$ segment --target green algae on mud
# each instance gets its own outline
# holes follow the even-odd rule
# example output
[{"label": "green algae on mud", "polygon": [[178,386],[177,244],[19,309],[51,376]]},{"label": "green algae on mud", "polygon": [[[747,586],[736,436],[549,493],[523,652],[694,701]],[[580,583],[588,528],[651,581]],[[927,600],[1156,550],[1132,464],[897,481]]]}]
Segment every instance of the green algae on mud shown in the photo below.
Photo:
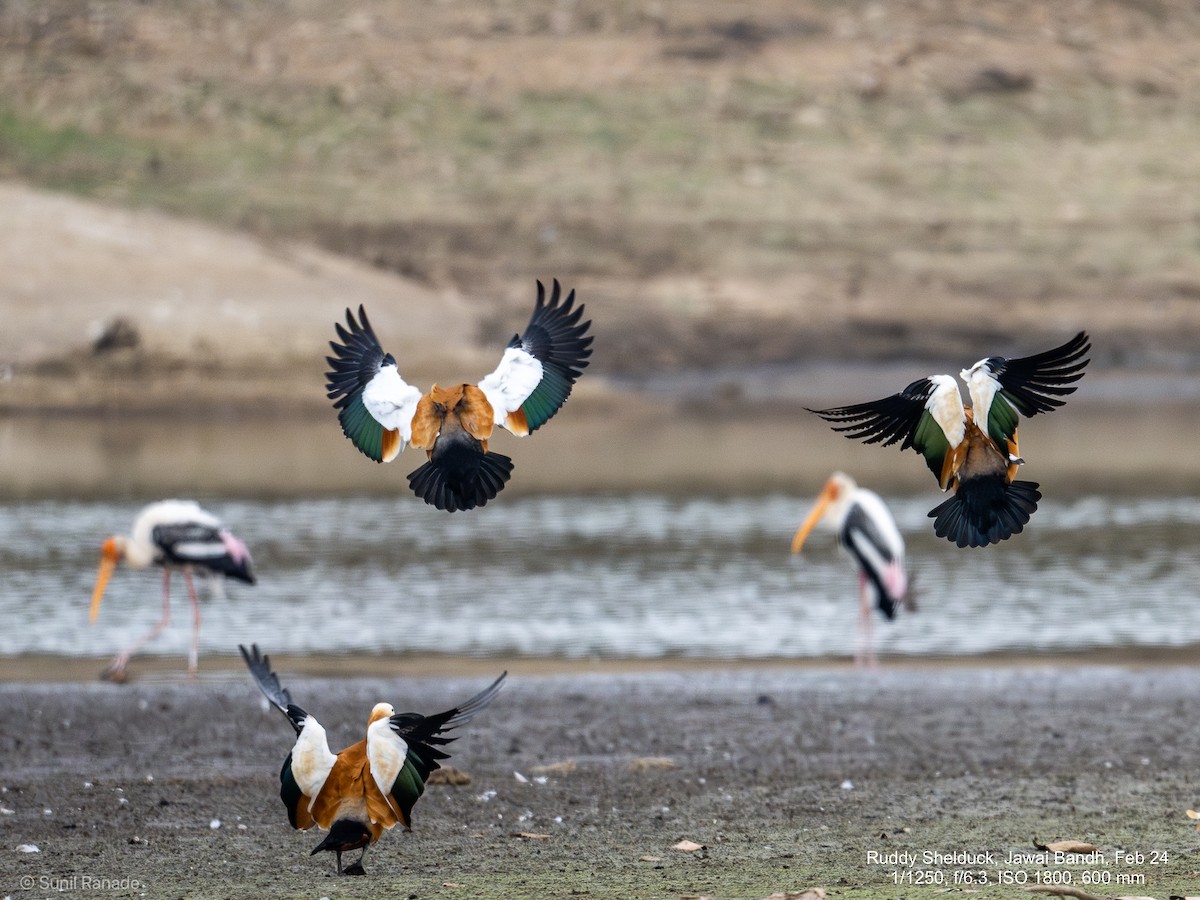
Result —
[{"label": "green algae on mud", "polygon": [[[431,785],[415,810],[413,833],[389,832],[365,857],[366,879],[334,878],[329,859],[307,855],[320,837],[291,831],[278,798],[277,768],[293,737],[259,702],[247,680],[230,675],[197,683],[55,686],[13,683],[0,688],[0,719],[22,724],[0,735],[5,760],[0,870],[5,885],[48,886],[75,877],[135,878],[144,887],[125,896],[236,897],[758,898],[820,885],[834,897],[922,897],[967,887],[984,897],[1007,897],[1054,879],[1097,894],[1184,895],[1198,883],[1200,836],[1184,813],[1200,801],[1194,758],[1200,727],[1195,707],[1200,671],[1184,665],[1149,668],[1065,666],[901,668],[866,673],[815,667],[514,676],[506,691],[451,747],[453,764],[472,775],[467,786]],[[436,709],[476,686],[479,678],[286,678],[293,695],[323,722],[338,747],[359,738],[370,704],[385,698],[419,710]],[[1059,838],[1092,842],[1105,857],[1098,865],[1062,865],[1004,861]],[[960,865],[924,854],[993,853],[995,863]],[[1117,863],[1117,850],[1143,856],[1142,863]],[[705,848],[690,853],[672,848],[686,838]],[[13,852],[25,842],[39,846],[37,855]],[[649,757],[671,763],[631,765]]]}]

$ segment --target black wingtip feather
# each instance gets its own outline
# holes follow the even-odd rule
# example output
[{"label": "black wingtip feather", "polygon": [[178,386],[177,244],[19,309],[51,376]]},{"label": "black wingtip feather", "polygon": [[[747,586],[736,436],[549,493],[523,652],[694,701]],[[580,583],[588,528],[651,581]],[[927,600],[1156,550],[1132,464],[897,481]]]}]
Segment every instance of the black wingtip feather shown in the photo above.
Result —
[{"label": "black wingtip feather", "polygon": [[255,642],[248,651],[244,645],[238,645],[239,650],[259,689],[271,704],[281,711],[289,720],[298,735],[301,730],[308,713],[293,703],[289,691],[282,686],[277,675],[272,671],[269,656],[261,653],[258,646]]},{"label": "black wingtip feather", "polygon": [[439,761],[449,758],[449,753],[439,749],[453,742],[458,737],[447,733],[467,723],[492,702],[503,686],[507,675],[506,670],[489,686],[463,703],[451,709],[428,716],[409,712],[392,715],[389,726],[409,745],[409,761],[415,764],[423,781],[427,780],[431,771],[440,768]]},{"label": "black wingtip feather", "polygon": [[586,307],[582,304],[575,306],[576,294],[572,288],[563,298],[560,282],[554,278],[550,295],[547,300],[545,285],[539,280],[535,309],[524,332],[514,337],[507,345],[511,348],[522,348],[542,364],[544,375],[540,385],[525,403],[529,432],[534,432],[558,411],[568,398],[573,385],[589,362],[594,338],[587,333],[592,324],[591,320],[580,322]]},{"label": "black wingtip feather", "polygon": [[874,401],[823,410],[805,409],[830,423],[833,430],[844,434],[847,438],[860,440],[868,444],[880,443],[887,447],[900,441],[902,450],[912,447],[913,435],[920,420],[920,416],[934,389],[933,382],[925,378],[910,383],[899,393]]},{"label": "black wingtip feather", "polygon": [[357,392],[368,383],[385,363],[394,363],[394,359],[384,351],[369,322],[364,307],[360,304],[357,322],[351,309],[346,309],[347,328],[335,321],[335,332],[342,343],[328,342],[334,356],[325,357],[331,371],[325,372],[327,397],[334,402],[334,407],[340,409],[352,401]]},{"label": "black wingtip feather", "polygon": [[1051,411],[1065,404],[1065,397],[1075,392],[1091,358],[1082,358],[1092,349],[1087,331],[1081,331],[1064,344],[1038,354],[1011,360],[994,359],[997,379],[1020,413],[1027,417]]}]

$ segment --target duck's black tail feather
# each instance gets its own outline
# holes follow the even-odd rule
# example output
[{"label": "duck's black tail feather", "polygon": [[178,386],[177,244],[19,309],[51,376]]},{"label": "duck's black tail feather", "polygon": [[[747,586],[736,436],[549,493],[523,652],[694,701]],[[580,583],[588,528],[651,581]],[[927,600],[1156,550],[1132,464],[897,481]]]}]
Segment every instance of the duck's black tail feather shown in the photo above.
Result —
[{"label": "duck's black tail feather", "polygon": [[340,853],[367,846],[371,838],[371,831],[361,822],[343,818],[333,822],[329,832],[321,843],[311,851],[310,856],[325,851]]},{"label": "duck's black tail feather", "polygon": [[498,453],[484,451],[479,442],[465,435],[466,440],[440,441],[432,459],[408,475],[409,484],[416,495],[432,506],[447,511],[467,510],[484,505],[496,496],[511,476],[513,465],[511,458]]},{"label": "duck's black tail feather", "polygon": [[1005,485],[1002,476],[970,479],[961,483],[953,496],[929,512],[929,517],[934,518],[934,531],[939,537],[943,537],[961,547],[981,547],[1000,542],[1022,531],[1034,511],[1041,497],[1037,482],[1017,481]]}]

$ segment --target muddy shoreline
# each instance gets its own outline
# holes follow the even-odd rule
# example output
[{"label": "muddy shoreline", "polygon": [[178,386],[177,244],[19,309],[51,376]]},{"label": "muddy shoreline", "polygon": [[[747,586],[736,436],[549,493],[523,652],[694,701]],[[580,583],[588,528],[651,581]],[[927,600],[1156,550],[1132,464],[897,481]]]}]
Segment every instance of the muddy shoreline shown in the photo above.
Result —
[{"label": "muddy shoreline", "polygon": [[[472,776],[469,786],[432,785],[416,809],[412,834],[389,833],[366,857],[366,879],[334,879],[330,859],[307,856],[320,838],[291,831],[277,797],[277,770],[292,736],[281,716],[263,708],[249,679],[232,667],[208,670],[198,683],[77,684],[4,684],[0,694],[4,754],[0,878],[13,898],[79,893],[82,877],[135,881],[104,896],[209,897],[664,897],[765,898],[774,893],[822,886],[834,897],[933,897],[952,885],[909,883],[910,877],[964,878],[954,864],[909,867],[871,863],[867,853],[992,852],[991,883],[973,886],[981,896],[1014,897],[1020,887],[996,883],[1002,871],[1020,871],[1026,880],[1125,878],[1096,894],[1186,895],[1200,882],[1200,835],[1184,812],[1200,804],[1194,749],[1200,741],[1200,669],[1185,665],[1140,666],[1047,664],[893,667],[865,673],[838,666],[709,667],[697,670],[534,674],[514,671],[505,692],[453,747],[453,765]],[[277,665],[298,702],[320,718],[336,745],[356,740],[367,709],[380,698],[427,713],[474,693],[500,666],[472,663],[467,675],[332,678],[301,675],[282,657]],[[1094,865],[1004,864],[1011,852],[1033,852],[1032,842],[1074,839],[1096,844],[1103,859]],[[672,848],[683,839],[705,848],[689,852]],[[39,853],[16,853],[21,844],[37,845]]]}]

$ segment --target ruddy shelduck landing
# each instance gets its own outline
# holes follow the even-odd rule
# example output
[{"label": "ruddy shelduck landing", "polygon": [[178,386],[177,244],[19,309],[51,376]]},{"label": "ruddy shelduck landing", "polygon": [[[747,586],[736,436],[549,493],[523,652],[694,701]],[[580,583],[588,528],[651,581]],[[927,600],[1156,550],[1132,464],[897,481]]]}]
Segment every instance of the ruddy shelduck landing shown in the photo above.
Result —
[{"label": "ruddy shelduck landing", "polygon": [[255,584],[251,556],[245,544],[224,527],[219,519],[192,501],[166,500],[147,505],[136,515],[130,535],[113,535],[103,542],[99,570],[91,601],[90,622],[96,622],[105,590],[118,563],[122,562],[137,570],[153,564],[163,567],[162,616],[154,628],[131,646],[117,654],[103,674],[109,679],[118,682],[125,681],[127,664],[133,653],[160,634],[170,622],[169,584],[172,571],[182,571],[193,611],[193,635],[188,660],[188,674],[194,676],[197,670],[201,613],[192,574],[196,571],[214,578],[221,576]]},{"label": "ruddy shelduck landing", "polygon": [[821,521],[829,523],[837,535],[839,544],[858,564],[860,580],[859,640],[855,658],[855,665],[874,665],[876,661],[872,631],[872,607],[877,608],[887,619],[893,619],[901,603],[909,604],[904,541],[892,515],[884,502],[875,492],[858,486],[851,476],[836,471],[828,480],[809,514],[794,536],[791,547],[792,553],[799,553],[813,528]]},{"label": "ruddy shelduck landing", "polygon": [[[379,839],[383,832],[398,825],[409,831],[413,806],[422,794],[428,777],[449,754],[439,749],[456,739],[446,733],[467,723],[493,700],[501,688],[507,673],[503,674],[487,688],[459,706],[428,717],[415,713],[397,713],[391,703],[377,703],[369,714],[365,738],[335,754],[329,749],[325,730],[316,719],[294,703],[256,644],[249,649],[238,647],[256,683],[268,701],[285,715],[298,735],[295,744],[282,765],[280,796],[288,811],[289,822],[295,829],[306,830],[315,825],[330,832],[310,855],[323,851],[336,853],[338,874],[363,875],[362,861],[368,847]],[[359,859],[343,870],[341,854],[361,848]]]},{"label": "ruddy shelduck landing", "polygon": [[476,384],[460,383],[445,388],[435,384],[426,394],[403,381],[395,358],[383,349],[360,305],[357,321],[347,308],[347,327],[335,326],[341,343],[333,342],[326,387],[346,437],[365,455],[376,462],[390,462],[409,444],[426,452],[428,461],[407,476],[412,490],[428,504],[450,512],[483,506],[495,497],[512,475],[512,459],[489,449],[488,443],[497,424],[518,436],[527,436],[547,422],[564,404],[591,353],[590,321],[579,323],[585,306],[574,306],[575,291],[563,295],[556,279],[548,301],[544,286],[538,281],[536,308],[524,333],[511,339],[496,369]]},{"label": "ruddy shelduck landing", "polygon": [[954,495],[930,512],[936,534],[964,547],[982,547],[1002,541],[1023,530],[1041,497],[1038,483],[1013,480],[1023,461],[1016,442],[1019,417],[1048,412],[1065,404],[1064,398],[1074,392],[1090,359],[1084,357],[1091,347],[1087,332],[1081,332],[1063,345],[1039,354],[1015,359],[988,357],[959,372],[969,391],[971,407],[965,407],[957,384],[950,375],[932,375],[909,384],[902,392],[880,400],[844,407],[810,411],[835,424],[833,429],[866,443],[900,444],[921,454],[943,490],[954,490]]}]

